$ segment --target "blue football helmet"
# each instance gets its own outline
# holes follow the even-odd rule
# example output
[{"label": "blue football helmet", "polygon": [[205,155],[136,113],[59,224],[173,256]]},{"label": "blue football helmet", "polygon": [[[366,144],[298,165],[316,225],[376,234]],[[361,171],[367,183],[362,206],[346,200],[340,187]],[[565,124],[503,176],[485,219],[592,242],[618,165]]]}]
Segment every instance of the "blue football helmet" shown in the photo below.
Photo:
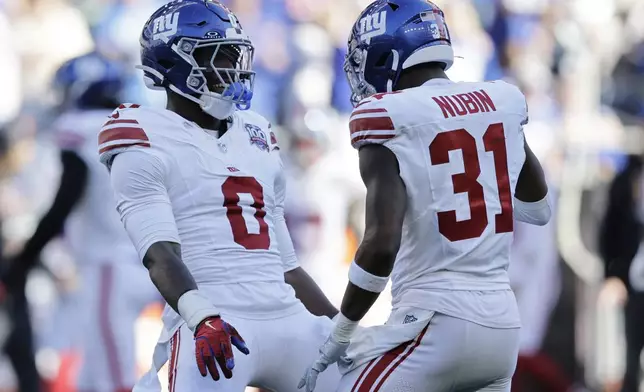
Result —
[{"label": "blue football helmet", "polygon": [[217,118],[227,118],[235,108],[242,110],[248,109],[251,103],[255,73],[252,70],[254,48],[250,39],[244,32],[236,16],[225,6],[217,0],[174,0],[159,8],[145,24],[140,39],[142,68],[146,86],[153,89],[168,89],[200,105],[203,110]]},{"label": "blue football helmet", "polygon": [[106,106],[111,103],[118,103],[121,99],[125,81],[125,70],[122,64],[106,57],[97,52],[92,52],[66,61],[57,71],[54,76],[53,83],[54,90],[60,94],[63,106],[84,109]]},{"label": "blue football helmet", "polygon": [[445,71],[453,65],[454,57],[449,31],[444,19],[444,12],[429,0],[377,0],[371,4],[361,13],[353,27],[348,43],[348,49],[344,65],[344,70],[352,91],[351,102],[355,106],[362,100],[376,93],[392,92],[403,70],[419,64],[432,62],[443,64]]}]

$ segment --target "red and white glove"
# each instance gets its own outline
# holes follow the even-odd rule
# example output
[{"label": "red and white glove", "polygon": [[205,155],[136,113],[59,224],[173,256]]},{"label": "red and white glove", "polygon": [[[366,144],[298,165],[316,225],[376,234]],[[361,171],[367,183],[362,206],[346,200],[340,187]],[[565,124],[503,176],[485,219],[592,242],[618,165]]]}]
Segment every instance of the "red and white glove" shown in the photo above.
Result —
[{"label": "red and white glove", "polygon": [[186,322],[189,329],[194,333],[196,362],[200,373],[205,378],[209,372],[214,381],[220,380],[220,375],[216,365],[217,362],[225,378],[231,378],[234,365],[233,345],[244,354],[250,354],[246,344],[235,328],[221,319],[217,310],[206,296],[198,290],[190,290],[180,297],[177,305],[179,313]]},{"label": "red and white glove", "polygon": [[215,381],[220,379],[219,372],[215,363],[219,365],[224,377],[228,379],[232,377],[232,370],[234,367],[234,357],[232,347],[233,345],[241,352],[246,355],[250,353],[243,339],[234,327],[227,323],[218,316],[211,316],[203,320],[197,327],[195,331],[195,353],[197,365],[200,373],[205,378],[209,372],[211,376]]}]

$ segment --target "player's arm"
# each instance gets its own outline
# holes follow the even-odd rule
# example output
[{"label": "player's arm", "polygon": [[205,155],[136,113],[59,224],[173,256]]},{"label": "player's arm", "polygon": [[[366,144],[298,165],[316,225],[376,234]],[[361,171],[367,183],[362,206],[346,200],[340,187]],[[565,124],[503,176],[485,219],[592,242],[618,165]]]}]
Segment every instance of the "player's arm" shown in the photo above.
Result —
[{"label": "player's arm", "polygon": [[181,248],[179,244],[175,242],[163,241],[153,243],[144,255],[143,262],[144,266],[148,269],[150,277],[152,281],[166,301],[175,311],[179,313],[178,302],[182,295],[192,290],[197,290],[197,285],[188,269],[182,261],[181,256]]},{"label": "player's arm", "polygon": [[144,264],[148,270],[151,279],[168,304],[184,318],[190,328],[194,330],[199,322],[210,315],[217,315],[217,311],[204,296],[200,295],[193,277],[182,260],[180,242],[172,208],[165,185],[166,167],[162,159],[153,154],[139,150],[132,150],[116,155],[111,166],[111,181],[117,202],[117,207],[124,225]]},{"label": "player's arm", "polygon": [[[151,279],[168,304],[181,316],[195,336],[195,353],[197,366],[201,375],[205,377],[209,373],[216,382],[220,377],[216,362],[226,378],[231,378],[234,365],[233,345],[245,354],[250,353],[245,343],[234,327],[222,320],[218,311],[206,296],[200,292],[190,272],[182,260],[179,236],[165,182],[169,167],[161,157],[141,149],[131,149],[113,157],[111,163],[111,181],[117,202],[117,207],[124,225],[144,264],[147,268]],[[101,160],[109,164],[110,158],[103,151]]]},{"label": "player's arm", "polygon": [[338,314],[338,310],[331,303],[319,287],[303,268],[300,268],[295,252],[291,237],[286,224],[284,216],[285,180],[282,172],[275,181],[276,206],[273,212],[277,239],[284,270],[284,276],[286,283],[292,286],[298,299],[302,302],[309,312],[317,316],[327,316],[331,319]]},{"label": "player's arm", "polygon": [[514,211],[514,216],[517,220],[536,225],[545,225],[550,219],[552,213],[548,193],[548,188],[543,170],[540,163],[525,141],[524,146],[526,158],[519,176],[515,190]]},{"label": "player's arm", "polygon": [[375,302],[388,281],[400,246],[403,224],[407,203],[407,197],[405,185],[399,174],[399,166],[395,154],[383,145],[369,144],[360,148],[359,152],[360,170],[362,178],[367,189],[366,204],[366,221],[364,237],[349,271],[349,280],[341,306],[341,315],[354,322],[360,321]]},{"label": "player's arm", "polygon": [[15,256],[3,280],[16,283],[24,282],[27,274],[37,263],[38,257],[45,246],[55,237],[60,234],[67,218],[81,199],[86,189],[88,173],[88,166],[78,154],[70,150],[62,150],[61,155],[62,172],[58,189],[53,202],[49,209],[41,219],[33,235],[26,242],[21,252]]},{"label": "player's arm", "polygon": [[301,266],[284,273],[286,283],[292,286],[295,291],[297,298],[302,302],[309,312],[317,316],[326,316],[333,319],[339,312],[337,308],[333,306],[326,296],[315,282]]}]

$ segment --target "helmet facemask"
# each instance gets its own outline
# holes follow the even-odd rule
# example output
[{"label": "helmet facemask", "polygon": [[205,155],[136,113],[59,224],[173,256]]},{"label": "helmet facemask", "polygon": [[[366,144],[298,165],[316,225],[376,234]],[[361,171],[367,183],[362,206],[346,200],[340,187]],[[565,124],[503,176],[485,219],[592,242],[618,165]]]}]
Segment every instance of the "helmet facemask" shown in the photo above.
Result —
[{"label": "helmet facemask", "polygon": [[207,112],[217,118],[225,118],[231,115],[235,107],[240,110],[245,110],[249,108],[252,99],[255,73],[252,69],[254,49],[249,41],[241,39],[237,40],[225,39],[202,39],[182,38],[173,48],[179,55],[193,67],[186,81],[187,88],[197,95],[198,99],[193,96],[188,98],[198,103]]},{"label": "helmet facemask", "polygon": [[357,106],[359,102],[377,92],[375,88],[365,80],[364,70],[365,70],[367,54],[367,44],[358,42],[357,38],[353,38],[349,44],[349,50],[345,58],[345,61],[343,66],[346,77],[352,92],[350,100],[353,106]]},{"label": "helmet facemask", "polygon": [[138,66],[159,80],[158,82],[147,76],[146,82],[147,86],[154,89],[164,89],[163,84],[175,93],[200,105],[202,109],[215,118],[224,119],[232,115],[235,109],[246,110],[250,108],[253,92],[255,72],[252,71],[254,48],[251,42],[246,39],[200,39],[183,37],[171,46],[172,50],[192,68],[184,83],[190,93],[182,91],[169,80],[164,81],[164,76],[152,68],[145,66]]}]

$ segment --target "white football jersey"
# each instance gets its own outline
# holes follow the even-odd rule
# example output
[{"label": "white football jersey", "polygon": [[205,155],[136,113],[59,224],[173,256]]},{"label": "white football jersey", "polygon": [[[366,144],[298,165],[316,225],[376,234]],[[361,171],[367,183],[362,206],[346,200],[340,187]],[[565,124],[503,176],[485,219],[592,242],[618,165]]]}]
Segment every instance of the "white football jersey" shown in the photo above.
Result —
[{"label": "white football jersey", "polygon": [[120,221],[116,208],[116,202],[113,197],[109,182],[109,175],[105,167],[96,160],[96,142],[97,132],[110,114],[110,110],[92,110],[90,111],[71,111],[63,114],[54,122],[53,127],[57,144],[61,150],[67,150],[75,152],[84,161],[88,168],[87,185],[82,198],[66,221],[64,231],[66,240],[76,261],[81,264],[92,263],[138,263],[136,251],[132,245]]},{"label": "white football jersey", "polygon": [[[513,227],[513,196],[518,177],[525,160],[523,126],[527,121],[527,109],[524,96],[516,87],[502,81],[481,83],[457,83],[444,79],[434,79],[419,87],[389,94],[378,94],[362,102],[352,113],[350,124],[352,145],[357,149],[368,143],[382,144],[395,153],[407,192],[408,202],[401,243],[392,274],[392,300],[394,306],[416,306],[436,300],[435,291],[509,291],[508,266]],[[458,313],[462,304],[444,305],[453,297],[445,297],[440,305]]]},{"label": "white football jersey", "polygon": [[[298,267],[292,244],[284,221],[283,206],[285,188],[282,165],[276,140],[267,120],[251,111],[235,112],[229,130],[219,138],[216,131],[205,130],[169,110],[126,104],[119,107],[103,127],[99,136],[100,159],[111,171],[111,181],[117,200],[117,208],[127,231],[142,260],[150,246],[156,242],[167,241],[181,244],[182,259],[200,287],[242,283],[279,282],[284,285],[284,308],[298,303],[291,288],[284,281],[284,272]],[[215,306],[223,307],[249,306],[248,299],[232,298],[221,291]],[[261,302],[261,297],[250,302]]]}]

